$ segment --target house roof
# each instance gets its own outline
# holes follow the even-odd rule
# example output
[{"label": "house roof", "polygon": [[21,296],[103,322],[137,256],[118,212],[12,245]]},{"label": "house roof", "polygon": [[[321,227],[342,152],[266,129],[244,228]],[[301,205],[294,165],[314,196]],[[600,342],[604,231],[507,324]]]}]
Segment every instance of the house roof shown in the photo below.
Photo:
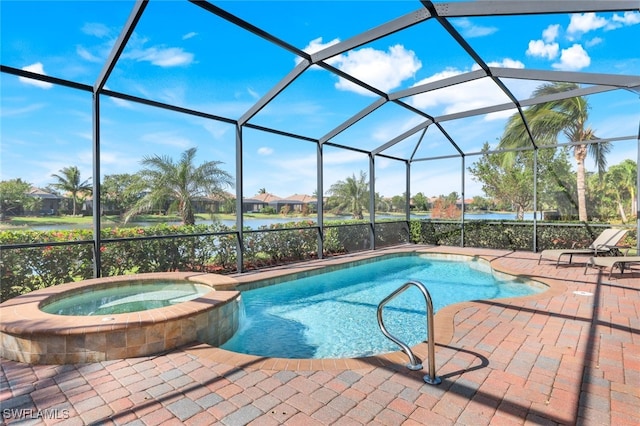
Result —
[{"label": "house roof", "polygon": [[302,203],[312,203],[317,202],[317,199],[311,196],[304,194],[294,194],[290,196],[283,199],[283,200],[290,201],[296,201]]},{"label": "house roof", "polygon": [[46,191],[40,188],[34,187],[33,187],[28,191],[28,195],[38,198],[45,199],[61,199],[61,197]]},{"label": "house roof", "polygon": [[282,198],[270,193],[262,193],[260,194],[256,194],[256,195],[252,197],[252,199],[267,203],[273,202],[276,201],[283,199]]}]

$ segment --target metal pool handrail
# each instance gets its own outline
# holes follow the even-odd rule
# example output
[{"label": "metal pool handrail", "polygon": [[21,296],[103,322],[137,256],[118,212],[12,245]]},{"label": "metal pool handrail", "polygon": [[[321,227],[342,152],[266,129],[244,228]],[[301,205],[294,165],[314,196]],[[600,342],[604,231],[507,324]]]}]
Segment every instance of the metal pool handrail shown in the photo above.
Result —
[{"label": "metal pool handrail", "polygon": [[377,309],[377,314],[378,324],[383,334],[392,341],[401,347],[409,358],[409,363],[406,367],[412,370],[418,370],[422,369],[421,361],[415,356],[409,346],[404,343],[394,336],[389,333],[384,324],[382,314],[382,310],[388,302],[411,286],[417,287],[422,293],[425,299],[426,306],[427,322],[428,361],[428,375],[424,376],[423,380],[428,384],[436,385],[441,383],[441,379],[435,375],[435,353],[434,330],[433,319],[434,315],[432,299],[426,287],[420,281],[411,280],[401,286],[380,302]]}]

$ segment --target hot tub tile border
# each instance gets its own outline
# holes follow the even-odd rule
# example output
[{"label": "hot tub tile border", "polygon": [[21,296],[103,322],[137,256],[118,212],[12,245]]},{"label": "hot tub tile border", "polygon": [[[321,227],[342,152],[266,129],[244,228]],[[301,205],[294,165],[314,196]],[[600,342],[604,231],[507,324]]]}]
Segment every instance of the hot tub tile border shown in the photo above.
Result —
[{"label": "hot tub tile border", "polygon": [[[0,357],[33,364],[58,364],[101,361],[157,354],[194,342],[200,337],[213,344],[220,344],[222,339],[227,340],[237,328],[237,323],[227,321],[223,324],[211,323],[220,320],[219,310],[227,312],[237,310],[238,291],[230,290],[236,282],[230,277],[201,273],[172,273],[139,274],[135,282],[162,279],[183,279],[211,286],[212,291],[196,299],[168,307],[131,313],[97,316],[66,316],[47,314],[39,309],[44,300],[66,294],[71,290],[75,291],[85,283],[70,283],[33,292],[21,298],[14,298],[0,305],[0,315],[2,319],[0,326]],[[90,288],[95,288],[129,279],[130,275],[87,280]],[[219,337],[206,330],[212,328],[225,334]],[[79,338],[84,338],[84,347],[78,347]],[[224,290],[217,291],[216,284],[221,284]],[[103,322],[103,318],[114,318]],[[132,331],[132,338],[126,335]]]}]

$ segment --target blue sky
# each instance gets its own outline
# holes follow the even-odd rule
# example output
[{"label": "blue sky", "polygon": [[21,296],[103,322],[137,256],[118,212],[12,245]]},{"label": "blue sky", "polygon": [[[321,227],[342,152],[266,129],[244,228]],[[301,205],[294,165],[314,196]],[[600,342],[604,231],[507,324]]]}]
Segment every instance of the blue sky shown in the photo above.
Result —
[{"label": "blue sky", "polygon": [[[151,0],[105,87],[109,89],[237,120],[296,66],[298,58],[290,52],[242,30],[188,2]],[[611,13],[458,19],[451,22],[487,63],[502,67],[640,75],[640,13]],[[0,1],[1,33],[0,58],[3,65],[93,85],[133,5],[132,1]],[[0,113],[0,181],[19,177],[41,188],[54,181],[50,176],[66,166],[77,165],[86,179],[91,176],[92,149],[91,94],[0,73],[1,96]],[[235,176],[235,135],[233,126],[102,96],[102,175],[137,172],[143,155],[165,155],[175,158],[188,147],[198,147],[197,162],[220,160],[224,169]],[[421,8],[418,1],[319,1],[238,1],[213,3],[298,48],[312,52]],[[476,69],[474,62],[433,19],[330,59],[329,63],[384,91],[393,92]],[[312,67],[254,117],[251,123],[318,139],[377,99],[373,95],[318,67]],[[244,195],[249,198],[262,188],[282,197],[316,191],[316,146],[311,143],[245,128]],[[600,138],[637,135],[640,118],[640,104],[637,93],[618,91],[590,96],[590,123]],[[435,116],[506,102],[506,96],[484,79],[406,99],[409,104]],[[421,122],[401,107],[389,103],[334,139],[335,143],[372,150]],[[461,159],[416,162],[412,166],[411,193],[422,192],[429,196],[461,191]],[[465,152],[478,152],[485,141],[495,145],[512,110],[443,124]],[[363,154],[326,147],[324,155],[324,188],[361,170],[368,172],[368,160]],[[376,191],[387,197],[404,192],[404,164],[379,157],[376,161]],[[443,136],[429,130],[415,157],[420,158],[443,156],[456,153]],[[616,142],[608,164],[637,158],[637,141]],[[526,98],[542,82],[520,81],[510,85],[517,97]],[[418,135],[389,149],[389,155],[404,157],[412,152]],[[481,195],[478,183],[467,178],[465,196]],[[466,158],[467,168],[476,157]]]}]

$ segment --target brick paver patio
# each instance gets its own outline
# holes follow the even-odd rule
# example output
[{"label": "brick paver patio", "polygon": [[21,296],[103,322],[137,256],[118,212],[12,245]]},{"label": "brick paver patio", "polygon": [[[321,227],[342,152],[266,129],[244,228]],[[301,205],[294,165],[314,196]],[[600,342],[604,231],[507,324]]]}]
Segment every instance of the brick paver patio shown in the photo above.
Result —
[{"label": "brick paver patio", "polygon": [[537,265],[537,254],[522,252],[435,247],[427,251],[479,255],[491,261],[494,268],[514,274],[531,276],[552,285],[552,289],[540,297],[467,303],[444,309],[436,315],[436,367],[442,382],[439,386],[426,385],[421,378],[427,371],[411,372],[402,365],[406,357],[400,354],[362,360],[278,360],[233,355],[220,349],[197,345],[156,356],[90,364],[37,366],[2,360],[0,379],[1,421],[8,424],[221,425],[359,425],[363,424],[398,425],[640,425],[640,270],[625,271],[624,275],[601,273],[592,268],[585,276],[583,266]]}]

